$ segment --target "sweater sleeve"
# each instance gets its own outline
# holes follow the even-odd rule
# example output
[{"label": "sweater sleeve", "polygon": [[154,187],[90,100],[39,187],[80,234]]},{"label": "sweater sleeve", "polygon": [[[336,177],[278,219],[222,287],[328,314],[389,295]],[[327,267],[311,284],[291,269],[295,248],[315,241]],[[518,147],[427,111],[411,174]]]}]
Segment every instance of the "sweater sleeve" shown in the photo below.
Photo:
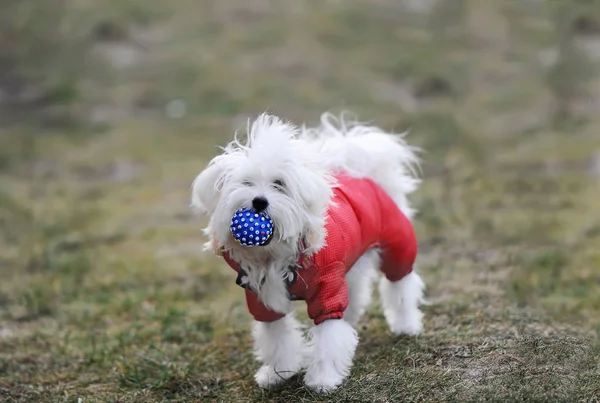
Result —
[{"label": "sweater sleeve", "polygon": [[417,241],[413,226],[407,216],[401,211],[397,207],[391,198],[385,194],[380,196],[383,199],[382,204],[384,208],[382,223],[381,256],[382,260],[381,266],[381,270],[389,281],[395,282],[400,280],[412,271],[417,254]]},{"label": "sweater sleeve", "polygon": [[246,289],[245,291],[247,307],[254,319],[259,322],[271,322],[275,321],[284,317],[285,315],[271,310],[264,305],[258,298],[258,295],[253,291]]},{"label": "sweater sleeve", "polygon": [[335,261],[322,268],[320,268],[310,294],[307,299],[308,314],[316,326],[317,325],[329,319],[342,319],[349,302],[347,283],[345,277],[345,267],[342,261]]},{"label": "sweater sleeve", "polygon": [[[285,316],[285,315],[273,311],[269,309],[260,301],[256,292],[246,289],[245,290],[245,294],[247,307],[250,313],[256,321],[263,322],[271,322],[279,319]],[[229,266],[237,272],[240,270],[240,264],[230,258],[229,253],[223,253],[223,257]]]},{"label": "sweater sleeve", "polygon": [[227,264],[233,269],[237,272],[239,272],[240,267],[239,263],[233,260],[229,255],[230,254],[226,252],[222,252],[222,256]]}]

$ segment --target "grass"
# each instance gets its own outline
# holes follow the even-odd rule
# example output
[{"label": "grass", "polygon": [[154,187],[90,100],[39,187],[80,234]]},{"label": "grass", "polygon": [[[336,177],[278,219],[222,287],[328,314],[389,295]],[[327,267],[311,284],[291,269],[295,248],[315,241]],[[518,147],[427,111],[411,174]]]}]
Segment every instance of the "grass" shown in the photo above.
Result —
[{"label": "grass", "polygon": [[[311,401],[595,402],[600,394],[600,209],[600,142],[598,55],[600,9],[596,2],[548,3],[500,1],[444,2],[427,11],[410,11],[398,2],[347,2],[181,1],[176,4],[154,1],[63,2],[59,57],[22,80],[55,92],[59,99],[41,108],[29,105],[32,116],[67,113],[69,118],[47,124],[15,114],[0,133],[0,401],[10,402],[190,402]],[[350,379],[333,396],[321,397],[306,389],[298,377],[275,391],[258,390],[251,378],[258,366],[251,354],[250,323],[243,298],[232,272],[218,259],[201,252],[203,223],[191,215],[188,206],[190,182],[246,118],[266,109],[298,121],[315,122],[320,111],[350,109],[363,119],[397,131],[410,129],[409,142],[424,148],[424,186],[412,197],[420,212],[415,222],[420,244],[419,268],[429,288],[424,334],[413,339],[390,336],[376,303],[360,325],[361,342]],[[16,24],[13,32],[53,35],[52,26],[30,31]],[[27,8],[20,7],[18,21],[27,21]],[[298,303],[299,316],[306,322],[304,308]],[[32,51],[22,62],[31,67]]]}]

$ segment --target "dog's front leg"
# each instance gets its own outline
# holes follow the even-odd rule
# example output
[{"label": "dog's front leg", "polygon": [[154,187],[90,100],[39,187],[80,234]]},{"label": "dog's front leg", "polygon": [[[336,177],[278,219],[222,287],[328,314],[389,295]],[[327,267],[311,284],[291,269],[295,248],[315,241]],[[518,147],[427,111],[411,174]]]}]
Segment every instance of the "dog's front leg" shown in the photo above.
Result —
[{"label": "dog's front leg", "polygon": [[342,383],[345,378],[349,375],[358,341],[358,337],[354,328],[344,320],[336,319],[329,319],[311,328],[310,355],[307,370],[304,381],[307,386],[316,391],[322,393],[326,393],[332,391]]},{"label": "dog's front leg", "polygon": [[254,348],[256,356],[263,364],[256,374],[255,379],[258,385],[264,388],[270,388],[288,379],[301,370],[303,360],[305,353],[305,344],[300,325],[291,313],[284,317],[272,322],[255,322],[253,328],[254,344]]}]

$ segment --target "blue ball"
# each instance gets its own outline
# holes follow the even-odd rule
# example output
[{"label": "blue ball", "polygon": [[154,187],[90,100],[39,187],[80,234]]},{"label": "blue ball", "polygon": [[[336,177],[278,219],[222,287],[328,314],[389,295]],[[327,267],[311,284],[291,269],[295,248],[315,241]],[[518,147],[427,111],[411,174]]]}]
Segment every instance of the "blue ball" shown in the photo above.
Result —
[{"label": "blue ball", "polygon": [[236,211],[231,220],[230,230],[235,240],[242,245],[251,247],[256,246],[264,246],[269,242],[273,234],[273,221],[266,213],[257,211],[253,209],[240,209]]}]

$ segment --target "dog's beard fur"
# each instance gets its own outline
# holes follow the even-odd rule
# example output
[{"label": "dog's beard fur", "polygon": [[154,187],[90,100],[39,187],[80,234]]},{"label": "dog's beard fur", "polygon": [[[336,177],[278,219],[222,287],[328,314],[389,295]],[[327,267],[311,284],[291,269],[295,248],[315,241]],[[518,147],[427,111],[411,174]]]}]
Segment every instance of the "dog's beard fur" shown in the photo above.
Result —
[{"label": "dog's beard fur", "polygon": [[[326,209],[331,198],[334,179],[306,140],[299,138],[299,131],[295,126],[268,115],[262,115],[248,127],[247,138],[244,143],[237,138],[223,149],[223,153],[212,160],[209,165],[194,181],[192,192],[192,206],[211,217],[205,232],[210,239],[207,246],[217,253],[227,252],[232,259],[240,263],[248,274],[248,285],[257,292],[261,301],[272,310],[286,314],[290,308],[289,298],[283,278],[286,268],[295,263],[301,254],[311,255],[324,246]],[[236,243],[229,230],[231,218],[239,208],[251,208],[253,199],[258,197],[266,199],[269,204],[265,211],[270,215],[274,223],[273,240],[268,245],[250,248]]]}]

